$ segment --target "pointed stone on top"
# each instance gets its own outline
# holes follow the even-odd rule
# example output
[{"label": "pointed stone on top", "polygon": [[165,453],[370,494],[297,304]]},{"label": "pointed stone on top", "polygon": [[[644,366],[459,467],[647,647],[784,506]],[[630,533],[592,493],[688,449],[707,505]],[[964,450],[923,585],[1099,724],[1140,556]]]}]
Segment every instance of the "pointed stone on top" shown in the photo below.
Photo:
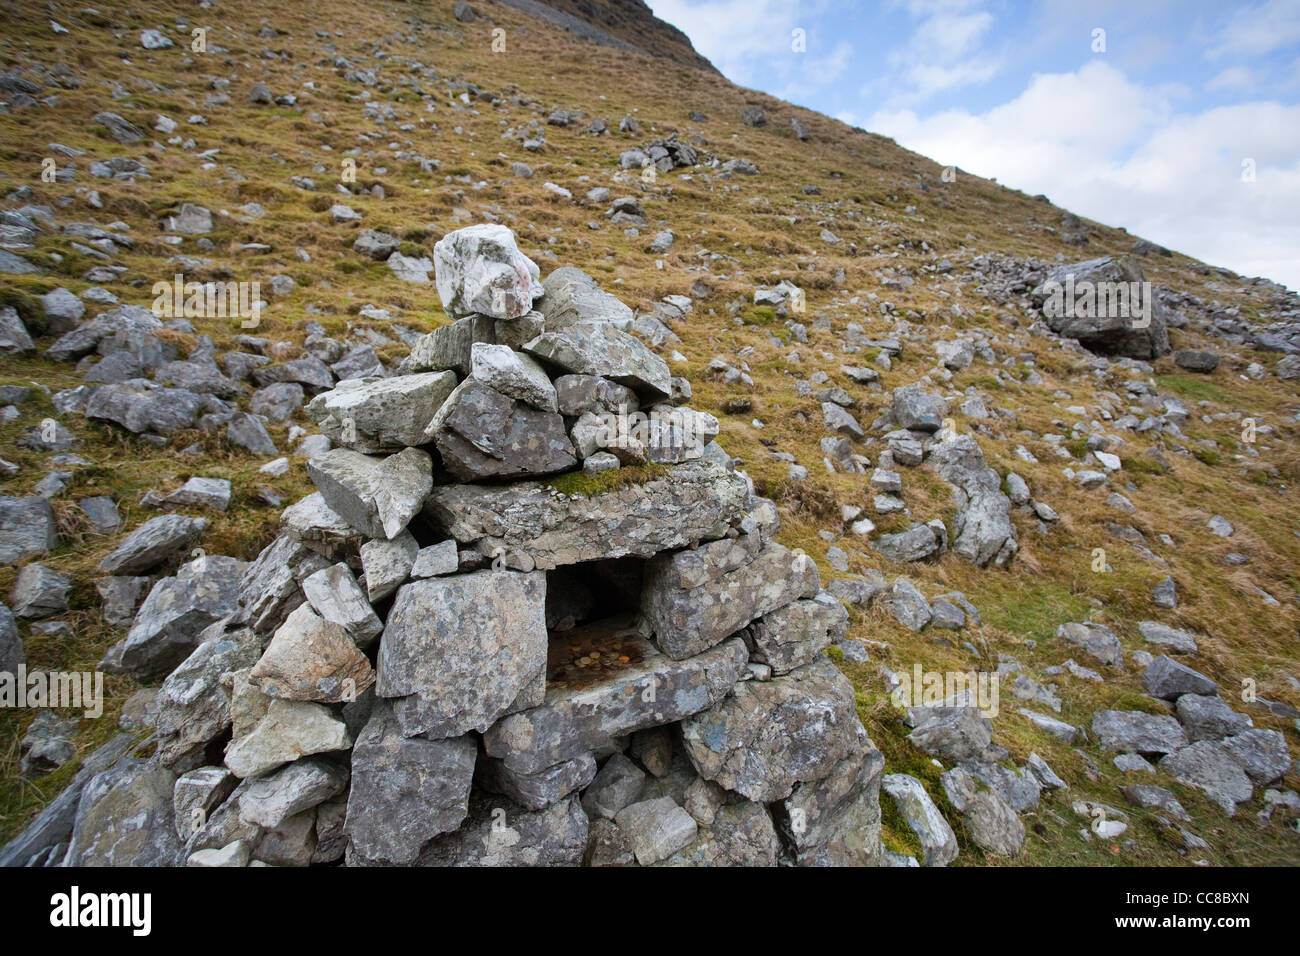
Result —
[{"label": "pointed stone on top", "polygon": [[437,290],[448,315],[455,319],[476,313],[500,319],[520,318],[532,309],[532,300],[543,295],[539,268],[518,249],[513,233],[506,227],[494,224],[478,224],[448,233],[435,245],[434,254]]}]

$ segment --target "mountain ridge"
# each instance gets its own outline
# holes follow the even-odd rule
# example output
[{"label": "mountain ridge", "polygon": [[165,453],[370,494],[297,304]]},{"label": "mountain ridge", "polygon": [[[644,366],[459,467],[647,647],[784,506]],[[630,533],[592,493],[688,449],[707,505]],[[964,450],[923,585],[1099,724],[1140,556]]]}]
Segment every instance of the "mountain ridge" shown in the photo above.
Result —
[{"label": "mountain ridge", "polygon": [[555,22],[594,42],[610,45],[622,45],[651,56],[668,58],[682,64],[721,74],[711,62],[695,51],[689,38],[680,30],[655,16],[642,0],[626,0],[616,3],[599,2],[595,0],[492,0]]}]

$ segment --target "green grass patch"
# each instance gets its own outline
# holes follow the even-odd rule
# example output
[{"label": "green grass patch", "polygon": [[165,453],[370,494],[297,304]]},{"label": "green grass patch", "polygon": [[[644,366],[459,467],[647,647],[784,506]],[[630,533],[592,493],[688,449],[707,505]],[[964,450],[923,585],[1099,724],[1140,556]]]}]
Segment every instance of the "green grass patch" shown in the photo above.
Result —
[{"label": "green grass patch", "polygon": [[1163,475],[1167,470],[1157,461],[1148,455],[1136,455],[1122,460],[1122,470],[1139,474],[1154,475]]},{"label": "green grass patch", "polygon": [[1005,581],[989,581],[990,590],[986,592],[979,610],[986,623],[1022,638],[1031,638],[1041,643],[1054,637],[1057,629],[1063,622],[1087,620],[1090,606],[1083,596],[1073,593],[1064,585],[1048,580],[1037,578],[1032,580],[1012,579]]},{"label": "green grass patch", "polygon": [[580,470],[565,473],[547,481],[547,485],[562,494],[569,496],[592,496],[604,494],[627,487],[644,484],[667,473],[670,467],[665,464],[652,463],[642,466],[632,466],[609,470],[590,475]]},{"label": "green grass patch", "polygon": [[1231,404],[1231,397],[1225,389],[1200,376],[1177,374],[1157,376],[1157,382],[1159,386],[1182,397],[1196,401],[1206,400],[1224,404]]},{"label": "green grass patch", "polygon": [[1215,466],[1219,464],[1221,460],[1221,455],[1219,451],[1201,446],[1191,448],[1192,455],[1204,464],[1211,466]]}]

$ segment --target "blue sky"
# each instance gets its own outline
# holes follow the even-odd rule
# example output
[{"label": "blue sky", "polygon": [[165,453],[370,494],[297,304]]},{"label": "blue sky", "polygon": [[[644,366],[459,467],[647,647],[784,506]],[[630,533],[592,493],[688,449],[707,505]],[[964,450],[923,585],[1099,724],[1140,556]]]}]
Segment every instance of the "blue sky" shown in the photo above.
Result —
[{"label": "blue sky", "polygon": [[[1263,275],[1300,291],[1300,0],[1259,0],[1234,4],[1204,0],[885,0],[871,3],[822,0],[646,0],[657,16],[677,26],[729,79],[883,135],[934,159],[1051,199],[1063,207],[1245,275]],[[795,51],[795,30],[803,30],[806,50]]]}]

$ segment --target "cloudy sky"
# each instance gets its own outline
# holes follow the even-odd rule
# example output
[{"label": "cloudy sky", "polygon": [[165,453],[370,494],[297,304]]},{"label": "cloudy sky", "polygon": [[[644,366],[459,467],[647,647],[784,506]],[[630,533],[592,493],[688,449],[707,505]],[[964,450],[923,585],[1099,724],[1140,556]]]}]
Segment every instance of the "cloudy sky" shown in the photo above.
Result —
[{"label": "cloudy sky", "polygon": [[[731,80],[884,135],[945,165],[955,165],[1033,194],[1044,193],[1060,206],[1245,275],[1263,275],[1300,291],[1300,0],[1037,0],[646,0],[657,16],[677,26]],[[795,31],[802,31],[806,50],[798,52]]]}]

